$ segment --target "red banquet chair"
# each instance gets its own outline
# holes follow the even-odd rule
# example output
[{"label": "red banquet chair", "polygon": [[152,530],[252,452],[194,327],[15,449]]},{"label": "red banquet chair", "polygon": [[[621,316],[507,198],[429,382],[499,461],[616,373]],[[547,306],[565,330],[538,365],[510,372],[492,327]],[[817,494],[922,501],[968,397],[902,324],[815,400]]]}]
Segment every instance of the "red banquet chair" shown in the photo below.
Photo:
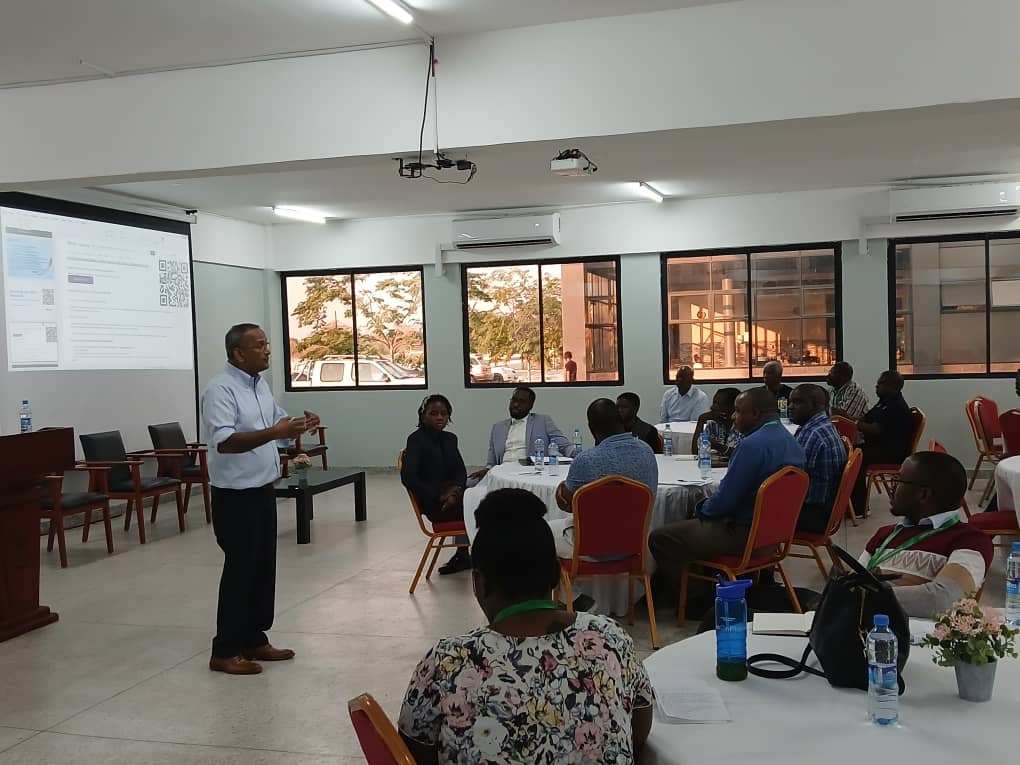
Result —
[{"label": "red banquet chair", "polygon": [[368,765],[415,765],[415,760],[394,725],[371,694],[364,693],[348,702],[349,715]]}]

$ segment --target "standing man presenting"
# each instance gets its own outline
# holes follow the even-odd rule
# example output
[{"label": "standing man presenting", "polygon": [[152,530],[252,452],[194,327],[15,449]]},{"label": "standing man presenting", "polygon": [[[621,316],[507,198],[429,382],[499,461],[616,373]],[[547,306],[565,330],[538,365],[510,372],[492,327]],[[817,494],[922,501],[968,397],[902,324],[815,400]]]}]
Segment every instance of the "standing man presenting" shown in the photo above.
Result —
[{"label": "standing man presenting", "polygon": [[211,670],[240,675],[260,674],[262,668],[258,661],[280,661],[294,658],[293,650],[273,648],[265,633],[273,623],[276,573],[277,510],[273,484],[280,476],[279,442],[286,444],[303,432],[314,430],[319,424],[318,416],[306,411],[302,417],[289,418],[276,402],[267,383],[260,375],[269,367],[270,351],[266,334],[256,324],[237,324],[226,333],[225,342],[228,365],[209,384],[201,397],[201,418],[209,449],[208,468],[212,491],[213,526],[217,542],[224,553],[224,565],[219,587],[216,634],[212,644]]}]

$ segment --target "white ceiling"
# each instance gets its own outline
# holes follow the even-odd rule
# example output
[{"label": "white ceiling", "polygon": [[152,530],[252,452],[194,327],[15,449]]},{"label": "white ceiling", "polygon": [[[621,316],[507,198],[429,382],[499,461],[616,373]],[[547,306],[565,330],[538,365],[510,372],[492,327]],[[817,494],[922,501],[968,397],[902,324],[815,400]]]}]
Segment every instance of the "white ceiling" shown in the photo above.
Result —
[{"label": "white ceiling", "polygon": [[[420,36],[417,31],[390,19],[363,0],[7,0],[0,4],[0,85],[96,76],[96,71],[79,63],[80,59],[109,72],[120,73],[230,61],[287,53],[386,43]],[[728,0],[465,0],[405,0],[419,26],[437,37],[590,18],[625,15],[720,3]]]},{"label": "white ceiling", "polygon": [[[103,187],[109,190],[257,222],[279,222],[268,209],[274,204],[312,207],[339,218],[360,218],[518,208],[600,204],[638,199],[627,181],[648,180],[670,196],[692,197],[881,185],[903,179],[930,176],[1020,175],[1020,101],[1003,101],[781,122],[487,147],[466,152],[480,168],[470,185],[440,185],[428,180],[401,180],[390,157],[370,157],[308,163],[285,167],[261,168],[238,174],[125,183]],[[601,168],[593,178],[560,178],[549,173],[549,161],[560,149],[580,146]],[[450,157],[462,156],[465,151],[449,150]]]}]

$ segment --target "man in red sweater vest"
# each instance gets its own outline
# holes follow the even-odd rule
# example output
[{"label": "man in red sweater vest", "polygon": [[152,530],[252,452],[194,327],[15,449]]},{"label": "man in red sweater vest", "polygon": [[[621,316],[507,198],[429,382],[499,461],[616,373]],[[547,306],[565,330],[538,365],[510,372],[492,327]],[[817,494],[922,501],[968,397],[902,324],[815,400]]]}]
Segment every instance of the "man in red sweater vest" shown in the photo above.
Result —
[{"label": "man in red sweater vest", "polygon": [[935,612],[944,611],[964,596],[975,592],[981,587],[993,556],[993,543],[981,530],[966,523],[961,505],[966,489],[966,473],[961,463],[948,454],[926,451],[913,454],[903,464],[898,479],[894,480],[891,513],[901,518],[898,524],[881,527],[867,543],[859,562],[874,571],[900,576],[892,581],[897,597],[909,617],[930,618]]}]

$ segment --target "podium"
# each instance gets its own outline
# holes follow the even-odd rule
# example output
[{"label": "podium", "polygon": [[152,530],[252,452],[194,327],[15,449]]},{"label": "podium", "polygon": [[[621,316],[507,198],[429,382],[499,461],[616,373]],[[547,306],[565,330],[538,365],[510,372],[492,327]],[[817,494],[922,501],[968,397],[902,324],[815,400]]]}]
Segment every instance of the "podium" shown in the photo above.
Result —
[{"label": "podium", "polygon": [[0,642],[56,621],[59,615],[39,603],[40,557],[40,486],[45,475],[60,472],[73,467],[75,463],[73,428],[53,428],[30,433],[0,437]]}]

